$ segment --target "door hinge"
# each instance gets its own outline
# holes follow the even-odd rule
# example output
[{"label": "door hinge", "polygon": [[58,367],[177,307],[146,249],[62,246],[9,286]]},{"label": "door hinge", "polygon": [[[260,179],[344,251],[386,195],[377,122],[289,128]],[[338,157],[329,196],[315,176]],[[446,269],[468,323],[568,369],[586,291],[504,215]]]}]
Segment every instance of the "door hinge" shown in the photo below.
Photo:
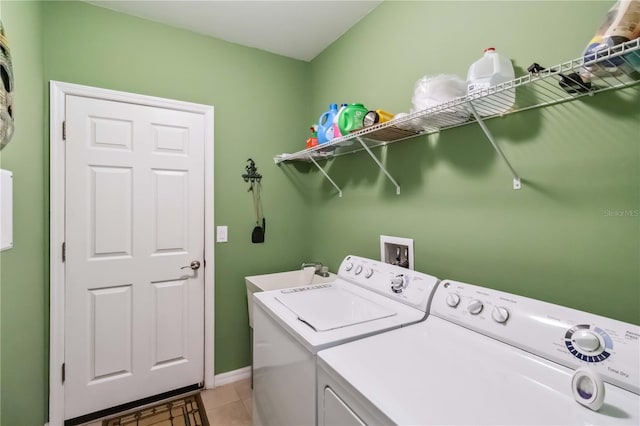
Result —
[{"label": "door hinge", "polygon": [[65,381],[66,371],[66,363],[63,363],[61,367],[61,371],[62,383],[66,382]]},{"label": "door hinge", "polygon": [[66,140],[66,121],[63,121],[62,126],[62,139],[65,140]]},{"label": "door hinge", "polygon": [[65,262],[66,260],[66,242],[63,242],[62,245],[62,262]]}]

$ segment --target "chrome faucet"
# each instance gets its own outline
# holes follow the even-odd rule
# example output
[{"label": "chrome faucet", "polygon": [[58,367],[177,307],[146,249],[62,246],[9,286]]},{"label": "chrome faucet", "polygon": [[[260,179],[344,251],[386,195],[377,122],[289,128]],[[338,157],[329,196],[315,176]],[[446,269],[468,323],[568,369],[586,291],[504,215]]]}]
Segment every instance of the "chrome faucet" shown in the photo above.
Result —
[{"label": "chrome faucet", "polygon": [[302,263],[301,268],[302,269],[309,267],[314,267],[315,269],[315,274],[324,277],[328,277],[329,275],[328,268],[324,266],[322,262],[306,262]]}]

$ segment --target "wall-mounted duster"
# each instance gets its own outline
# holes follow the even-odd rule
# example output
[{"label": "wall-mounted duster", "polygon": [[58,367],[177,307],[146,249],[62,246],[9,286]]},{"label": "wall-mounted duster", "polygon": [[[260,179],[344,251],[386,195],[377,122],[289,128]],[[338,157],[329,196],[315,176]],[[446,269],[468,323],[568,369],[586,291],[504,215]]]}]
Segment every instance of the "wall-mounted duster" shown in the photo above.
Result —
[{"label": "wall-mounted duster", "polygon": [[257,168],[254,161],[250,158],[246,161],[250,163],[245,166],[246,173],[242,175],[245,182],[250,182],[250,187],[248,191],[252,192],[256,221],[256,225],[253,229],[251,239],[252,243],[263,243],[265,239],[266,227],[266,221],[263,212],[260,193],[262,176],[261,174],[257,172]]}]

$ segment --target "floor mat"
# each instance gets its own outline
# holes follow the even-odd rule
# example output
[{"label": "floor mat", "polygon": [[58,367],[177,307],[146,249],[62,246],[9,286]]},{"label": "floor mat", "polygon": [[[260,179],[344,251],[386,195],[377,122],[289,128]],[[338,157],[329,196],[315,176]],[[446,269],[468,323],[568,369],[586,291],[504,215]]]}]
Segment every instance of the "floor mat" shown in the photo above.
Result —
[{"label": "floor mat", "polygon": [[180,397],[168,401],[164,401],[135,411],[126,413],[107,419],[102,422],[102,426],[209,426],[204,407],[199,393]]}]

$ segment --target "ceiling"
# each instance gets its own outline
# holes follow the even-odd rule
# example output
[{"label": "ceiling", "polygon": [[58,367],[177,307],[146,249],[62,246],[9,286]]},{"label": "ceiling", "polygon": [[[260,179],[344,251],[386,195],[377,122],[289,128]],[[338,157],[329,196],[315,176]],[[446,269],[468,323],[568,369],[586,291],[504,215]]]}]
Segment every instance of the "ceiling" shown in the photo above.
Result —
[{"label": "ceiling", "polygon": [[292,1],[270,0],[255,1],[243,0],[228,1],[216,0],[86,0],[91,4],[176,27],[185,29],[238,44],[309,62],[380,4],[383,0],[344,0],[340,1],[320,0],[296,0]]}]

